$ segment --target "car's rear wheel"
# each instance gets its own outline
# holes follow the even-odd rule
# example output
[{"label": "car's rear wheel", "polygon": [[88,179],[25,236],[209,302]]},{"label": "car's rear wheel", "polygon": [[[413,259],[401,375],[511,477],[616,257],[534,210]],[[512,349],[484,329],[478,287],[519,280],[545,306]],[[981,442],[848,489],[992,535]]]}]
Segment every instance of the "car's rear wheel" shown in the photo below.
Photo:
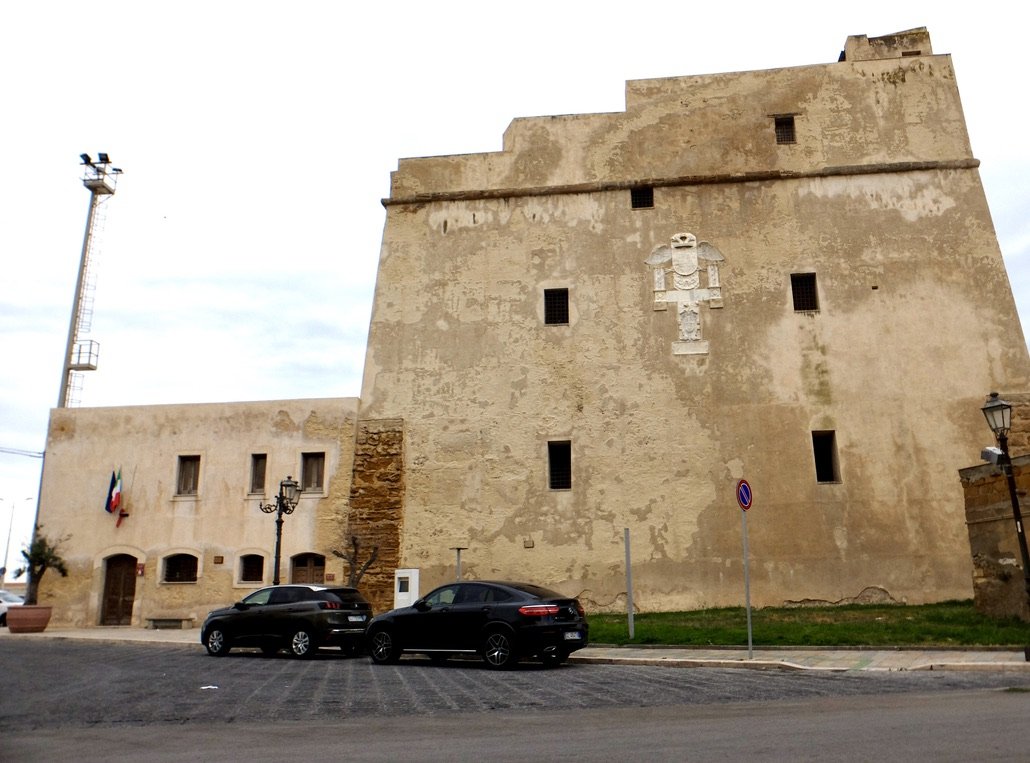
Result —
[{"label": "car's rear wheel", "polygon": [[228,634],[219,627],[214,627],[207,632],[204,643],[209,654],[213,656],[225,656],[231,650],[231,640]]},{"label": "car's rear wheel", "polygon": [[506,632],[497,630],[488,633],[484,641],[482,652],[483,660],[489,668],[501,670],[512,667],[517,661],[512,637]]},{"label": "car's rear wheel", "polygon": [[373,661],[378,664],[386,664],[396,662],[400,656],[400,651],[397,643],[391,631],[385,628],[377,628],[370,633],[369,642],[369,650]]},{"label": "car's rear wheel", "polygon": [[312,658],[317,650],[317,646],[312,633],[305,628],[300,628],[294,632],[289,641],[289,650],[294,657],[303,658]]}]

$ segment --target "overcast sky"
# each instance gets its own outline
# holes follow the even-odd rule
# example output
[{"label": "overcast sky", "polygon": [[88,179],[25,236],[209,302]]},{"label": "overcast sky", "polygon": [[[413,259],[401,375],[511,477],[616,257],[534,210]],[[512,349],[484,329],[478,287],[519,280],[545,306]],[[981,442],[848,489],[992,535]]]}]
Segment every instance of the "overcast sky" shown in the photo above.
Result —
[{"label": "overcast sky", "polygon": [[1030,316],[1030,224],[1026,193],[1030,169],[1024,40],[1030,19],[1027,6],[938,2],[791,3],[589,2],[394,2],[375,5],[344,2],[34,2],[0,4],[0,97],[6,181],[0,184],[0,247],[6,274],[0,283],[3,361],[0,373],[0,549],[13,516],[9,567],[32,528],[41,459],[8,451],[42,452],[50,408],[56,404],[89,193],[82,185],[78,154],[105,151],[123,171],[99,244],[92,338],[100,343],[99,370],[87,374],[80,398],[84,406],[358,396],[388,186],[397,158],[499,150],[503,131],[514,117],[622,110],[626,80],[835,62],[848,34],[880,35],[928,26],[935,53],[952,53],[973,146],[1022,317]]}]

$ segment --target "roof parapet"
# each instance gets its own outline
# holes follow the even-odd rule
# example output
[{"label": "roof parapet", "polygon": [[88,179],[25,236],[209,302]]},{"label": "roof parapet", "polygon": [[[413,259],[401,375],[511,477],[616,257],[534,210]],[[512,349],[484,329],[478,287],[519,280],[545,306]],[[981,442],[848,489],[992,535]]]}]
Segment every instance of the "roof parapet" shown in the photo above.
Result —
[{"label": "roof parapet", "polygon": [[879,37],[869,38],[865,35],[849,36],[838,60],[850,62],[868,60],[897,58],[933,54],[929,33],[925,26]]}]

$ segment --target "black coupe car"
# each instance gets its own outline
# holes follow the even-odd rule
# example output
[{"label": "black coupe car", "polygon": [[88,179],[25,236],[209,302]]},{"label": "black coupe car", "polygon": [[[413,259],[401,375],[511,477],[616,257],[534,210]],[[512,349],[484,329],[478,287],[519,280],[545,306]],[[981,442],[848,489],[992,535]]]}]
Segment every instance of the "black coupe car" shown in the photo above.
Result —
[{"label": "black coupe car", "polygon": [[373,619],[368,628],[368,648],[374,662],[380,664],[395,662],[403,652],[421,653],[440,660],[456,654],[479,654],[489,667],[498,669],[510,667],[521,657],[539,657],[547,664],[556,666],[565,661],[571,652],[587,645],[588,627],[583,608],[577,600],[533,584],[490,581],[462,581],[439,587],[409,607],[392,610]]},{"label": "black coupe car", "polygon": [[285,647],[294,657],[312,657],[321,646],[338,646],[346,652],[356,654],[363,647],[365,630],[372,615],[371,604],[354,588],[328,588],[323,586],[294,584],[268,587],[259,589],[231,607],[212,611],[207,617],[201,630],[201,640],[210,655],[223,656],[234,646],[259,648],[268,656]]}]

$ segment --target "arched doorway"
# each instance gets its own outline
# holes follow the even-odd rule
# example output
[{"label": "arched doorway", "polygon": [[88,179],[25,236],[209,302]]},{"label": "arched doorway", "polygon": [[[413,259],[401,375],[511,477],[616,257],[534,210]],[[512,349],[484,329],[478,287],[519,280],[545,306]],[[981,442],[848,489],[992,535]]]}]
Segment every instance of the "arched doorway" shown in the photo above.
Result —
[{"label": "arched doorway", "polygon": [[132,612],[135,595],[137,558],[127,554],[117,554],[105,559],[104,590],[101,617],[101,625],[130,625],[132,621]]},{"label": "arched doorway", "polygon": [[290,582],[297,583],[319,584],[324,583],[325,573],[325,557],[319,554],[311,553],[304,553],[292,557]]}]

